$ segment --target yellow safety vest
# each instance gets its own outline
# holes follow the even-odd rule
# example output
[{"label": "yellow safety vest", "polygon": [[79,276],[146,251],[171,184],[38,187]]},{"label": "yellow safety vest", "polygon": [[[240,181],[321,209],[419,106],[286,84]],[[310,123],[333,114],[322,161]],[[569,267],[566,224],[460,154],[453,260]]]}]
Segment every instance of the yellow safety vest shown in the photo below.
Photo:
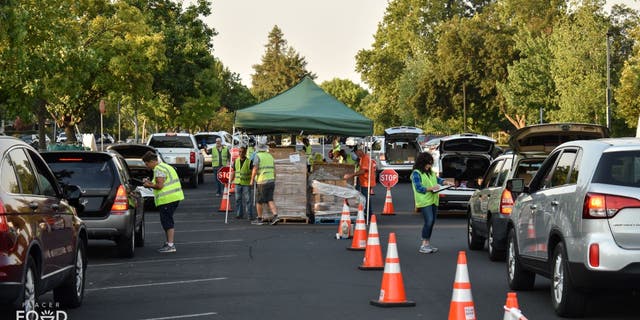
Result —
[{"label": "yellow safety vest", "polygon": [[165,204],[183,200],[184,196],[181,186],[179,177],[174,168],[166,163],[158,163],[154,169],[153,183],[156,183],[156,176],[155,172],[163,172],[166,176],[164,183],[163,188],[159,190],[157,189],[153,189],[155,206],[159,206]]},{"label": "yellow safety vest", "polygon": [[256,181],[258,185],[275,179],[275,164],[274,159],[272,155],[266,152],[259,152],[255,155],[259,158],[259,164]]},{"label": "yellow safety vest", "polygon": [[228,154],[229,154],[228,150],[226,146],[223,146],[221,152],[222,163],[220,165],[219,163],[219,159],[218,150],[215,146],[212,150],[212,155],[211,153],[212,159],[212,165],[213,167],[226,166],[228,165]]},{"label": "yellow safety vest", "polygon": [[[416,208],[420,208],[425,207],[431,205],[439,205],[439,197],[438,193],[428,191],[425,193],[421,193],[416,190],[415,184],[412,179],[412,185],[414,194],[415,206]],[[414,172],[418,172],[420,176],[422,186],[426,188],[432,187],[437,185],[437,180],[436,176],[433,172],[429,175],[417,170],[412,171]]]},{"label": "yellow safety vest", "polygon": [[251,174],[250,165],[250,159],[246,158],[240,167],[241,158],[236,158],[234,165],[235,174],[234,183],[238,185],[250,185]]}]

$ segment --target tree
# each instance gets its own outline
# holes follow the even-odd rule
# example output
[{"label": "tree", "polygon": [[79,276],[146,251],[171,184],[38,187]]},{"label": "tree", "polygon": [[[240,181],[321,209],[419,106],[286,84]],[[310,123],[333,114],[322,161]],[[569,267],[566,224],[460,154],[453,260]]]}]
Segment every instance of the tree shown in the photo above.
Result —
[{"label": "tree", "polygon": [[252,76],[252,86],[251,91],[253,95],[259,102],[270,98],[290,88],[299,82],[305,76],[309,76],[315,80],[315,74],[309,72],[306,68],[307,63],[304,57],[298,54],[292,47],[288,46],[283,33],[276,24],[270,32],[268,36],[268,42],[265,46],[266,50],[261,60],[260,64],[252,65],[255,72]]},{"label": "tree", "polygon": [[367,90],[347,79],[334,78],[333,80],[323,82],[320,86],[324,91],[330,94],[349,107],[357,112],[362,112],[361,103],[369,94]]},{"label": "tree", "polygon": [[640,116],[640,97],[637,92],[640,92],[640,26],[632,32],[632,37],[636,40],[636,44],[633,48],[633,53],[624,65],[619,87],[616,91],[617,108],[613,110],[618,117],[624,119],[626,125],[630,127],[636,127],[638,124],[638,119]]},{"label": "tree", "polygon": [[550,46],[553,56],[551,67],[551,73],[558,92],[558,103],[559,109],[549,112],[550,121],[567,121],[605,124],[606,52],[606,35],[609,25],[603,13],[604,0],[585,0],[582,6],[576,8],[560,20],[554,29]]}]

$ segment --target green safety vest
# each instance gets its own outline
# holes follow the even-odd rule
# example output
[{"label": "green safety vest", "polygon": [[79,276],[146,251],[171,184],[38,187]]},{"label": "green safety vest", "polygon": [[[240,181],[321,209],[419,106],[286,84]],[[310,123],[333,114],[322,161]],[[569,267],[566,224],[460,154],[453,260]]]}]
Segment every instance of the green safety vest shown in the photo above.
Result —
[{"label": "green safety vest", "polygon": [[346,159],[346,164],[350,164],[357,165],[357,162],[352,158],[351,154],[347,154],[346,158],[345,161]]},{"label": "green safety vest", "polygon": [[[417,191],[412,179],[413,194],[414,192],[415,207],[420,208],[425,207],[431,205],[439,205],[439,197],[438,193],[428,191],[424,194]],[[412,171],[414,172],[418,172],[420,176],[422,186],[426,188],[432,187],[437,185],[437,179],[435,173],[428,175],[427,174],[417,170]]]},{"label": "green safety vest", "polygon": [[246,185],[246,186],[250,185],[251,174],[250,165],[251,161],[246,157],[245,160],[240,167],[240,158],[236,158],[234,165],[235,177],[233,183],[239,185]]},{"label": "green safety vest", "polygon": [[255,155],[259,158],[259,164],[256,181],[258,185],[275,179],[275,164],[273,156],[266,152],[259,152]]},{"label": "green safety vest", "polygon": [[312,159],[312,149],[311,145],[307,146],[304,146],[303,144],[303,149],[307,158],[307,164],[311,164],[313,162]]},{"label": "green safety vest", "polygon": [[164,183],[163,188],[159,190],[157,189],[153,189],[154,196],[155,200],[154,201],[156,206],[183,200],[184,196],[181,186],[179,177],[174,168],[166,163],[158,163],[154,169],[154,174],[153,183],[156,183],[156,176],[155,172],[163,172],[166,176]]},{"label": "green safety vest", "polygon": [[228,150],[226,146],[223,146],[221,152],[222,158],[222,162],[219,166],[218,150],[215,146],[214,149],[213,147],[211,157],[212,155],[212,166],[215,167],[224,166],[228,165],[228,154],[229,154]]}]

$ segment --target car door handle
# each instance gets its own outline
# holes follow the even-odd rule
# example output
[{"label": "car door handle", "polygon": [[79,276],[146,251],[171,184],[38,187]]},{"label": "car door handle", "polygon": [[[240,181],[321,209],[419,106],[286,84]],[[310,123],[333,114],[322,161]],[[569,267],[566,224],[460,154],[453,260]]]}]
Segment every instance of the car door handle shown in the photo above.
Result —
[{"label": "car door handle", "polygon": [[31,202],[30,201],[29,206],[32,210],[34,210],[38,209],[38,203],[36,202]]},{"label": "car door handle", "polygon": [[59,204],[55,203],[56,204],[52,204],[51,207],[54,211],[58,211],[60,208]]},{"label": "car door handle", "polygon": [[552,200],[550,204],[553,206],[558,206],[559,204],[560,203],[556,200]]},{"label": "car door handle", "polygon": [[529,208],[532,210],[536,210],[537,209],[537,205],[533,204],[534,205],[530,205]]}]

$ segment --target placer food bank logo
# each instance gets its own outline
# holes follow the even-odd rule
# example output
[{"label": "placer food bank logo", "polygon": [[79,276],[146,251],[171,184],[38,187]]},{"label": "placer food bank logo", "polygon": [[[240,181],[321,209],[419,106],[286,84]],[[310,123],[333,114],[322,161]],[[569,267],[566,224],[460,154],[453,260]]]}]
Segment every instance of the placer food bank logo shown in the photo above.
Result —
[{"label": "placer food bank logo", "polygon": [[34,305],[34,310],[24,311],[26,310],[16,310],[16,320],[68,320],[68,316],[65,310],[56,310],[60,307],[58,303],[43,303]]}]

